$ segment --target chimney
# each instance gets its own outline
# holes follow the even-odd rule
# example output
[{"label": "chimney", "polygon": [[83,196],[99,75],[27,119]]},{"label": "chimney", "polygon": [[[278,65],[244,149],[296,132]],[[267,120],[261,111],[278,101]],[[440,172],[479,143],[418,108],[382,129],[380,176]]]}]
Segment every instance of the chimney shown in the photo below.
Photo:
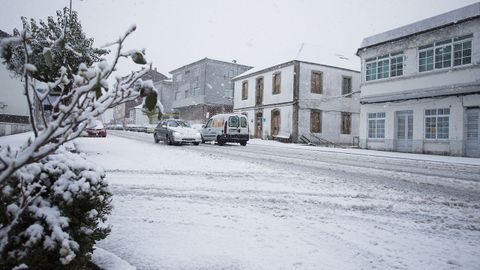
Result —
[{"label": "chimney", "polygon": [[231,60],[233,61],[231,62],[236,64],[237,62],[237,60],[233,59],[235,60]]}]

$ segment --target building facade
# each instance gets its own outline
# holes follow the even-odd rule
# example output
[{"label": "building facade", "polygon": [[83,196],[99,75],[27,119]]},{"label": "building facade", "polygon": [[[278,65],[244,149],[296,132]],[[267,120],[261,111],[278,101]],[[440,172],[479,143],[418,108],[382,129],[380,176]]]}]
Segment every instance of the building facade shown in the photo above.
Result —
[{"label": "building facade", "polygon": [[179,117],[192,123],[205,123],[209,117],[218,113],[232,112],[233,104],[233,85],[231,79],[236,76],[250,69],[251,67],[234,63],[235,62],[226,62],[205,58],[171,71],[172,76],[173,110],[179,113]]},{"label": "building facade", "polygon": [[[143,102],[143,98],[139,97],[134,100],[128,101],[113,108],[113,124],[120,124],[124,125],[131,124],[139,125],[148,124],[148,117],[141,112],[141,105]],[[156,88],[160,92],[158,96],[159,101],[165,106],[169,106],[168,104],[166,105],[162,102],[162,93],[161,91],[168,92],[168,77],[157,71],[157,69],[155,68],[144,75],[140,78],[145,81],[151,80]],[[160,90],[156,87],[161,86],[163,87]],[[165,88],[164,86],[164,81],[167,81]],[[166,98],[165,101],[169,101]],[[166,93],[163,95],[167,95]]]},{"label": "building facade", "polygon": [[357,53],[361,57],[362,67],[360,129],[360,144],[362,148],[419,153],[428,153],[480,157],[479,127],[480,111],[480,3],[478,3],[364,39]]},{"label": "building facade", "polygon": [[[15,76],[13,72],[8,71],[4,64],[0,62],[0,136],[2,136],[20,133],[31,130],[30,119],[26,97],[24,94],[24,86],[20,78]],[[0,30],[0,40],[9,36],[8,34]],[[33,99],[32,93],[30,93],[30,98]]]},{"label": "building facade", "polygon": [[234,78],[234,112],[242,113],[248,116],[250,137],[266,139],[277,137],[288,138],[297,143],[303,135],[312,141],[316,141],[320,138],[336,143],[351,144],[354,136],[358,136],[359,110],[359,97],[358,93],[360,78],[359,72],[354,70],[303,61],[294,60],[268,68],[245,73]]}]

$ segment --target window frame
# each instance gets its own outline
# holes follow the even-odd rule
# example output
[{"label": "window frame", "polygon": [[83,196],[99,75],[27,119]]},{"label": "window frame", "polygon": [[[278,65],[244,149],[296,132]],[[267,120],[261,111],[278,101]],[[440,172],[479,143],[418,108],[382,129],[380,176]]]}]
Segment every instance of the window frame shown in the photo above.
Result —
[{"label": "window frame", "polygon": [[[366,82],[391,78],[395,78],[400,77],[404,75],[405,55],[404,51],[398,51],[391,53],[387,54],[366,59],[365,62],[365,76],[364,78]],[[392,63],[395,59],[395,74],[392,70]]]},{"label": "window frame", "polygon": [[[323,121],[322,117],[323,115],[322,110],[315,109],[311,109],[310,112],[310,133],[322,133],[322,123]],[[313,115],[315,114],[318,114],[318,118],[319,122],[318,125],[318,129],[314,129]]]},{"label": "window frame", "polygon": [[[272,95],[280,94],[281,92],[281,72],[276,72],[272,74]],[[278,86],[277,83],[277,79],[278,81]]]},{"label": "window frame", "polygon": [[248,98],[248,80],[244,80],[246,81],[242,81],[242,100],[247,100]]},{"label": "window frame", "polygon": [[[461,36],[452,38],[439,41],[425,45],[419,46],[417,54],[418,59],[417,68],[418,72],[421,73],[437,70],[450,69],[462,66],[470,65],[472,64],[473,38],[473,34],[468,34]],[[421,57],[420,54],[431,52],[433,60],[433,65],[430,69],[428,63],[421,65],[422,59],[428,59],[430,56],[425,57]],[[456,46],[461,45],[461,49],[456,51]],[[460,58],[456,57],[456,53],[460,52]],[[465,48],[465,44],[469,43],[469,47]],[[448,47],[450,51],[444,52],[443,50],[447,49]],[[460,59],[460,63],[456,64],[456,60]],[[423,65],[428,67],[422,70]],[[468,51],[468,55],[464,56],[466,51]]]},{"label": "window frame", "polygon": [[[351,135],[352,127],[351,129],[352,123],[352,113],[350,112],[341,112],[341,123],[340,134],[347,135]],[[345,130],[345,119],[348,119],[348,130]]]},{"label": "window frame", "polygon": [[[316,94],[323,94],[323,73],[322,71],[312,70],[311,73],[311,93]],[[318,89],[317,89],[313,86],[317,86],[317,83],[314,84],[314,76],[317,75],[319,76]]]},{"label": "window frame", "polygon": [[[385,138],[385,130],[386,126],[385,125],[386,117],[386,113],[384,112],[377,112],[373,113],[367,113],[367,138],[373,140],[384,140]],[[383,128],[378,128],[378,124],[383,122]],[[371,123],[374,123],[374,128],[373,132],[371,132]],[[379,130],[383,130],[383,132],[379,132]],[[381,134],[383,136],[378,136]]]},{"label": "window frame", "polygon": [[[424,139],[432,141],[445,141],[450,139],[450,131],[449,133],[450,125],[450,108],[436,108],[432,109],[424,109]],[[439,137],[439,133],[440,134],[447,135]],[[444,123],[440,127],[440,123]],[[446,120],[446,127],[445,124],[445,118]],[[445,113],[446,110],[449,113]]]},{"label": "window frame", "polygon": [[[353,81],[352,76],[342,76],[342,90],[341,94],[344,96],[348,97],[352,97],[351,96],[353,90],[352,81]],[[347,89],[345,89],[345,84],[344,86],[345,80],[346,78],[349,82],[349,88]]]}]

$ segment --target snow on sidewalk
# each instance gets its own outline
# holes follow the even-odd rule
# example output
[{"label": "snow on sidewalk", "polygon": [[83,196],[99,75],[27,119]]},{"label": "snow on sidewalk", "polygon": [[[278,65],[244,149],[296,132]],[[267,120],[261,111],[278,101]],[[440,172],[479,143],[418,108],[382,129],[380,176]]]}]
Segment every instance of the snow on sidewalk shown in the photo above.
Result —
[{"label": "snow on sidewalk", "polygon": [[370,156],[390,158],[405,159],[449,163],[476,165],[480,165],[480,158],[459,157],[424,154],[408,153],[363,149],[349,148],[345,149],[339,148],[333,148],[321,146],[313,146],[302,144],[284,143],[270,140],[250,139],[248,144],[254,145],[265,146],[280,147],[296,149],[303,149],[307,151],[330,152],[342,153],[363,156]]}]

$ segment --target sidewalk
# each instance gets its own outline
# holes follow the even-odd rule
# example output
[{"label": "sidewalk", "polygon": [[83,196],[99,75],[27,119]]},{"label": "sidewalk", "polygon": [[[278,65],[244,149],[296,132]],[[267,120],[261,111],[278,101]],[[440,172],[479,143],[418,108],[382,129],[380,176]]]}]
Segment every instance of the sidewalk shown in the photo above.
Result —
[{"label": "sidewalk", "polygon": [[345,149],[320,146],[313,146],[304,144],[284,143],[270,140],[250,139],[248,142],[249,145],[280,147],[294,149],[299,149],[311,151],[322,152],[339,153],[362,156],[369,156],[389,158],[414,160],[445,163],[452,163],[469,165],[480,166],[480,158],[460,157],[446,156],[425,154],[407,153],[396,152],[349,148]]}]

